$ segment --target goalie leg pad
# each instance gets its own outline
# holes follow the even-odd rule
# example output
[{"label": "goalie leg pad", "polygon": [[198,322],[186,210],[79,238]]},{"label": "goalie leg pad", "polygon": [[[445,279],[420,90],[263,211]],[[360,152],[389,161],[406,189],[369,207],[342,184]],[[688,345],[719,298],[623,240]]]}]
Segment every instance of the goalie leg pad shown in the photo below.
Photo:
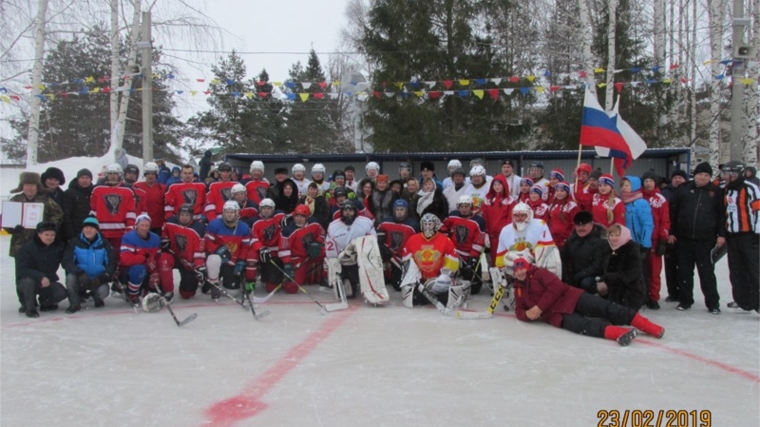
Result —
[{"label": "goalie leg pad", "polygon": [[358,283],[361,288],[361,292],[367,302],[371,304],[381,304],[389,301],[389,295],[385,283],[385,279],[383,271],[383,263],[376,237],[374,236],[364,236],[353,240],[352,246],[356,247],[358,271]]},{"label": "goalie leg pad", "polygon": [[465,303],[471,291],[471,283],[468,281],[462,281],[461,284],[456,285],[450,287],[448,292],[447,309],[450,310],[454,310],[458,308]]},{"label": "goalie leg pad", "polygon": [[406,285],[401,287],[401,291],[403,300],[403,305],[408,308],[413,308],[413,298],[414,290],[415,286],[410,285]]}]

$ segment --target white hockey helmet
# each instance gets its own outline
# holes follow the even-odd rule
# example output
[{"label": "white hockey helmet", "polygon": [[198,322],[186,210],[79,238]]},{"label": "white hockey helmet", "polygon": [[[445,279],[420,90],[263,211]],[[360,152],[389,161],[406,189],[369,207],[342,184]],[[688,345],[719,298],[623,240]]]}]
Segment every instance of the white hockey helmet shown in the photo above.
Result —
[{"label": "white hockey helmet", "polygon": [[376,170],[378,172],[380,171],[380,167],[379,164],[373,161],[368,163],[367,164],[365,168],[366,171],[368,171],[372,169]]},{"label": "white hockey helmet", "polygon": [[275,202],[270,198],[265,198],[264,200],[263,198],[259,204],[260,209],[261,208],[268,207],[275,208]]},{"label": "white hockey helmet", "polygon": [[325,166],[323,164],[319,163],[313,165],[311,171],[312,175],[315,173],[321,173],[324,175],[326,170]]},{"label": "white hockey helmet", "polygon": [[151,173],[158,174],[159,170],[157,163],[153,162],[146,162],[144,166],[144,172],[142,173],[146,174]]},{"label": "white hockey helmet", "polygon": [[486,175],[486,171],[484,167],[480,165],[476,165],[471,168],[470,172],[470,176],[484,176]]},{"label": "white hockey helmet", "polygon": [[[528,224],[533,218],[533,212],[529,205],[523,202],[521,202],[514,206],[512,213],[513,215],[513,226],[519,231],[524,231]],[[515,213],[523,213],[527,215],[527,219],[524,221],[516,221],[514,218]]]},{"label": "white hockey helmet", "polygon": [[240,207],[238,203],[232,200],[229,200],[224,203],[223,207],[223,211],[233,210],[237,213],[240,209]]},{"label": "white hockey helmet", "polygon": [[263,174],[265,170],[265,169],[263,161],[255,160],[251,163],[250,168],[251,173],[255,170],[260,170]]},{"label": "white hockey helmet", "polygon": [[457,159],[453,159],[448,162],[447,169],[451,170],[452,169],[460,168],[462,167],[462,163],[458,160]]},{"label": "white hockey helmet", "polygon": [[299,163],[295,163],[292,168],[292,172],[298,172],[296,171],[305,172],[306,170],[306,169],[304,165]]},{"label": "white hockey helmet", "polygon": [[457,205],[458,206],[464,204],[468,204],[471,206],[475,204],[471,195],[462,195],[458,198]]},{"label": "white hockey helmet", "polygon": [[120,176],[123,172],[121,165],[117,163],[112,163],[107,166],[105,170],[105,174],[118,173]]},{"label": "white hockey helmet", "polygon": [[247,190],[244,185],[240,184],[241,183],[237,183],[231,187],[231,193],[233,196],[233,198],[235,194],[238,193],[242,192],[247,194]]}]

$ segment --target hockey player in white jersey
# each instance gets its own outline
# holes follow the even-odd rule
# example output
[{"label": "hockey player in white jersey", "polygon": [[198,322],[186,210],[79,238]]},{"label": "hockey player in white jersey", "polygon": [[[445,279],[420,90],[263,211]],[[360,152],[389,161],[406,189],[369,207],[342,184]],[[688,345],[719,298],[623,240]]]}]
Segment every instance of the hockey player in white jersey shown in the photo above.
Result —
[{"label": "hockey player in white jersey", "polygon": [[[354,298],[361,292],[367,302],[374,304],[387,302],[389,298],[388,292],[385,288],[382,260],[377,242],[377,236],[371,219],[357,215],[356,205],[348,199],[340,205],[341,213],[339,219],[332,221],[328,227],[326,247],[326,261],[328,265],[329,282],[333,287],[336,293],[336,297],[340,299],[345,293],[340,291],[348,291],[349,297]],[[349,286],[343,286],[347,280]]]},{"label": "hockey player in white jersey", "polygon": [[296,184],[298,188],[299,197],[307,193],[307,188],[311,181],[305,177],[306,167],[302,164],[298,163],[293,165],[292,170],[292,179]]}]

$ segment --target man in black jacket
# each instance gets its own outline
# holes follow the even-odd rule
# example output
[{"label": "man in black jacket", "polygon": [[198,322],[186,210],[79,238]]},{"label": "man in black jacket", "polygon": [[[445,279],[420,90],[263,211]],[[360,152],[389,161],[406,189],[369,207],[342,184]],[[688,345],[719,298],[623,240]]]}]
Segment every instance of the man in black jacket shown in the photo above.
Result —
[{"label": "man in black jacket", "polygon": [[83,227],[83,221],[90,215],[90,199],[94,187],[92,183],[93,177],[92,173],[87,169],[81,169],[77,174],[76,179],[71,181],[67,190],[64,192],[63,203],[65,239],[71,239],[79,236]]},{"label": "man in black jacket", "polygon": [[680,284],[679,295],[680,302],[677,308],[680,312],[690,309],[694,302],[693,293],[693,274],[695,263],[699,275],[700,283],[706,306],[711,314],[720,314],[717,284],[710,253],[713,248],[723,246],[725,242],[725,213],[723,208],[721,190],[711,182],[713,171],[708,162],[702,162],[695,168],[693,180],[678,187],[671,206],[671,228],[667,243],[672,244],[678,243],[678,275]]},{"label": "man in black jacket", "polygon": [[35,297],[39,295],[40,311],[52,311],[58,308],[57,303],[66,298],[67,292],[61,283],[58,283],[57,271],[62,259],[64,250],[64,244],[56,239],[56,223],[51,221],[44,221],[37,224],[36,229],[37,233],[33,240],[26,243],[20,248],[15,257],[15,266],[17,293],[21,305],[19,312],[24,312],[27,317],[34,318],[40,317],[36,307]]},{"label": "man in black jacket", "polygon": [[574,218],[575,229],[566,242],[561,252],[564,282],[573,286],[581,288],[590,293],[596,293],[596,277],[602,275],[603,271],[602,265],[604,248],[607,243],[603,237],[604,231],[602,227],[594,224],[592,214],[586,211],[581,211],[576,214]]},{"label": "man in black jacket", "polygon": [[[677,244],[667,244],[667,250],[664,256],[664,266],[666,283],[668,295],[665,299],[666,302],[679,302],[679,295],[680,283],[678,277],[678,271]],[[661,194],[665,197],[671,210],[674,198],[677,191],[677,188],[688,181],[688,177],[685,171],[679,169],[672,172],[670,183],[667,187],[661,190]]]}]

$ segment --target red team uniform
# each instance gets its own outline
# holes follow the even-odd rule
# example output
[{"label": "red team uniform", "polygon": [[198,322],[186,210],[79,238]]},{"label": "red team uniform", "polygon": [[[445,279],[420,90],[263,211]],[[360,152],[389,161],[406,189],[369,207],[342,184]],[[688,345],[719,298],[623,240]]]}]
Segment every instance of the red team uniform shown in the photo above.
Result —
[{"label": "red team uniform", "polygon": [[145,194],[146,206],[147,213],[151,219],[151,225],[152,229],[158,229],[162,228],[165,222],[164,212],[165,200],[166,186],[157,182],[152,186],[148,185],[148,183],[142,181],[133,184],[133,188],[142,190]]},{"label": "red team uniform", "polygon": [[404,248],[404,261],[413,260],[420,270],[423,282],[429,279],[433,279],[439,276],[442,268],[448,268],[455,272],[459,266],[459,261],[454,243],[447,237],[443,234],[437,233],[430,238],[432,239],[426,239],[422,233],[418,233],[411,237]]},{"label": "red team uniform", "polygon": [[[316,222],[312,222],[299,229],[292,220],[282,229],[278,255],[284,264],[293,264],[295,274],[294,279],[298,284],[313,283],[321,283],[323,274],[323,262],[325,257],[324,246],[321,250],[321,256],[314,258],[309,257],[307,251],[309,244],[314,243],[325,244],[325,230]],[[297,285],[285,278],[284,290],[289,293],[296,293],[298,289]]]},{"label": "red team uniform", "polygon": [[232,199],[231,189],[238,182],[232,181],[228,181],[224,182],[213,182],[209,185],[207,194],[206,195],[204,212],[208,222],[213,220],[222,215],[224,203]]},{"label": "red team uniform", "polygon": [[[279,267],[282,267],[282,263],[279,259],[279,247],[281,235],[281,222],[285,217],[285,213],[281,211],[275,211],[271,218],[264,218],[260,216],[256,216],[252,218],[251,236],[251,253],[250,258],[256,266],[260,258],[260,249],[267,248],[270,252],[272,262],[277,263]],[[275,268],[270,264],[263,264],[257,267],[261,268],[261,280],[265,285],[267,292],[271,292],[282,281],[282,275],[280,271]],[[253,271],[254,277],[257,271]]]},{"label": "red team uniform", "polygon": [[561,201],[555,199],[555,203],[551,207],[548,215],[546,218],[552,236],[557,247],[561,249],[566,241],[574,230],[574,217],[581,210],[577,203],[569,199],[570,195]]},{"label": "red team uniform", "polygon": [[607,229],[614,224],[625,226],[625,204],[618,198],[613,196],[612,201],[612,208],[609,207],[609,203],[610,197],[601,195],[600,193],[593,194],[592,211],[594,223],[600,224],[602,226]]},{"label": "red team uniform", "polygon": [[468,218],[462,217],[459,211],[452,211],[444,221],[440,232],[446,234],[454,244],[459,258],[466,262],[479,257],[484,248],[485,242],[485,232],[486,224],[482,217],[474,215]]},{"label": "red team uniform", "polygon": [[180,207],[184,204],[190,204],[194,206],[193,219],[200,219],[204,212],[204,208],[206,192],[206,187],[203,183],[197,182],[177,182],[169,186],[166,193],[164,214],[166,219],[174,215],[178,215]]},{"label": "red team uniform", "polygon": [[261,180],[249,180],[245,185],[247,192],[247,196],[248,200],[252,200],[254,202],[258,205],[263,199],[267,197],[268,192],[270,185],[267,181]]},{"label": "red team uniform", "polygon": [[121,239],[125,233],[133,228],[136,216],[135,211],[135,197],[132,189],[121,185],[117,186],[99,185],[93,189],[90,201],[90,214],[96,217],[100,225],[100,232],[109,242],[116,252],[121,246]]},{"label": "red team uniform", "polygon": [[181,225],[177,217],[173,216],[166,221],[163,229],[162,242],[169,243],[170,252],[164,252],[159,259],[159,264],[162,289],[166,292],[173,292],[174,288],[173,268],[178,268],[180,272],[180,295],[186,299],[191,298],[195,295],[198,285],[195,270],[204,266],[205,260],[204,242],[205,228],[201,222],[194,220],[187,226]]}]

